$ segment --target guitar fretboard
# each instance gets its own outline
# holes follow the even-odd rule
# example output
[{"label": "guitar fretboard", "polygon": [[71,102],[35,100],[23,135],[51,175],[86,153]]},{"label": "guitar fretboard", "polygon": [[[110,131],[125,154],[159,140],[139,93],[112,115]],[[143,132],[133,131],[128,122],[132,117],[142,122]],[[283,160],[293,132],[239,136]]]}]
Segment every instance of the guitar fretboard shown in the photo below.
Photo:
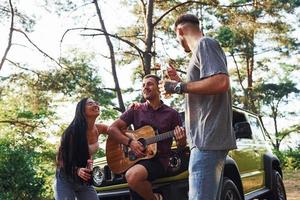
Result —
[{"label": "guitar fretboard", "polygon": [[174,135],[174,131],[168,131],[170,132],[166,132],[162,134],[159,134],[153,137],[149,138],[146,139],[146,145],[147,145],[159,142],[160,141],[170,138],[172,138]]}]

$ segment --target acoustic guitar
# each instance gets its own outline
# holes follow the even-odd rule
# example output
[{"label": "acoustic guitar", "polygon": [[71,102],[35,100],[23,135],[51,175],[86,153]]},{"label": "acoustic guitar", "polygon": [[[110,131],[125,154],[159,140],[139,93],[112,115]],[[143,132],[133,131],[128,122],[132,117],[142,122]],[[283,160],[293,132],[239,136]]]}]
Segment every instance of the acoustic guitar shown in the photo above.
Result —
[{"label": "acoustic guitar", "polygon": [[142,160],[153,158],[157,152],[157,142],[170,138],[174,137],[174,130],[165,133],[159,134],[150,126],[145,126],[133,131],[128,131],[125,133],[127,136],[139,141],[143,144],[145,151],[144,149],[145,156],[138,158],[130,148],[125,145],[119,143],[110,137],[108,137],[106,144],[106,156],[108,165],[111,171],[116,174],[120,174],[125,172],[129,168],[139,161]]}]

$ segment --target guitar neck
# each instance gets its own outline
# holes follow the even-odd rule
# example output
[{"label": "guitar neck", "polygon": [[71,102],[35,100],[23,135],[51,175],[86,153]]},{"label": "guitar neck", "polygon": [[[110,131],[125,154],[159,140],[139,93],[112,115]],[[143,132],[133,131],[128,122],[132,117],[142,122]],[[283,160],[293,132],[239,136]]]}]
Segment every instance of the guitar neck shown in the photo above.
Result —
[{"label": "guitar neck", "polygon": [[172,138],[174,135],[174,131],[168,131],[170,132],[166,132],[162,134],[159,134],[153,137],[149,138],[146,139],[146,143],[147,145],[159,142],[160,141],[170,138]]}]

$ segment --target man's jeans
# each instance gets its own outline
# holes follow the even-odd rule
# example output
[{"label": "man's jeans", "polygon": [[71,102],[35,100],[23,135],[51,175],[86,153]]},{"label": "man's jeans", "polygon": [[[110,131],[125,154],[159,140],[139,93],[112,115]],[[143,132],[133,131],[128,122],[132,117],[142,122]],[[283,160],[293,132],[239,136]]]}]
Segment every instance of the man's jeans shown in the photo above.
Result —
[{"label": "man's jeans", "polygon": [[225,161],[228,151],[226,150],[200,150],[196,147],[191,149],[189,165],[189,200],[219,200],[222,186],[222,182],[223,170]]},{"label": "man's jeans", "polygon": [[65,175],[61,170],[57,170],[55,179],[54,184],[54,195],[56,200],[74,200],[76,196],[76,200],[99,200],[96,192],[92,185],[81,183],[70,178]]}]

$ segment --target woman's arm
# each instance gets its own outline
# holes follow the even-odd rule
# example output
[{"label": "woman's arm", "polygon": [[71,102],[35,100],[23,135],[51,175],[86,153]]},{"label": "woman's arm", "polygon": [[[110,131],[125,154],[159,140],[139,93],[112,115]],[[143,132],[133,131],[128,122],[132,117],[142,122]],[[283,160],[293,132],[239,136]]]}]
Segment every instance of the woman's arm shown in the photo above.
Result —
[{"label": "woman's arm", "polygon": [[100,124],[96,124],[97,130],[98,128],[99,135],[102,134],[108,134],[108,127],[110,126],[101,123]]}]

